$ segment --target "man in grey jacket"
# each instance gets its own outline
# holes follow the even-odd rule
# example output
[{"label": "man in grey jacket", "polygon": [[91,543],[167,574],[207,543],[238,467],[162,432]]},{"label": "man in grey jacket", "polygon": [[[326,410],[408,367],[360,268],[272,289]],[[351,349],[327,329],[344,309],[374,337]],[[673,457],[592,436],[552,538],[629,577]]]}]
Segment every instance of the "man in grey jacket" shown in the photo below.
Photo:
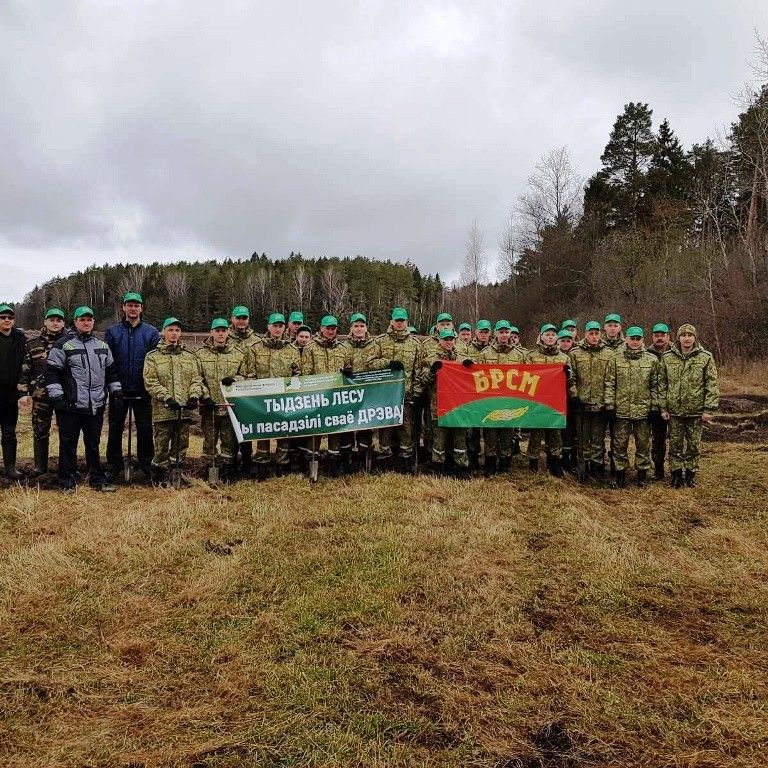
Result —
[{"label": "man in grey jacket", "polygon": [[82,305],[74,311],[74,334],[58,342],[49,352],[45,378],[46,390],[56,414],[59,433],[59,486],[66,492],[73,492],[76,486],[77,468],[77,445],[82,431],[90,485],[95,491],[113,492],[115,487],[108,484],[101,463],[99,449],[107,392],[111,394],[113,403],[121,407],[122,391],[112,354],[108,345],[93,335],[94,319],[93,310]]}]

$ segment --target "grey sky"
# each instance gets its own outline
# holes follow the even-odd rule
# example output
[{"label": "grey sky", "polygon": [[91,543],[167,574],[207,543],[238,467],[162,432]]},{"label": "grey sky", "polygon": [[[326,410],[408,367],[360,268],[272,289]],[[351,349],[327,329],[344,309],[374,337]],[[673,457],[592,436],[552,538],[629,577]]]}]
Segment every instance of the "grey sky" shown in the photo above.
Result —
[{"label": "grey sky", "polygon": [[424,271],[455,275],[469,227],[475,219],[493,250],[512,205],[537,159],[554,147],[567,144],[581,173],[593,173],[615,117],[629,100],[649,102],[657,123],[666,116],[686,145],[710,136],[737,116],[736,94],[749,77],[755,30],[768,34],[768,3],[756,0],[606,1],[474,2],[277,2],[177,0],[47,0],[5,0],[0,6],[0,177],[0,298],[19,299],[38,282],[96,263],[246,256],[256,249],[276,258],[298,249],[308,256],[366,256],[414,261]]}]

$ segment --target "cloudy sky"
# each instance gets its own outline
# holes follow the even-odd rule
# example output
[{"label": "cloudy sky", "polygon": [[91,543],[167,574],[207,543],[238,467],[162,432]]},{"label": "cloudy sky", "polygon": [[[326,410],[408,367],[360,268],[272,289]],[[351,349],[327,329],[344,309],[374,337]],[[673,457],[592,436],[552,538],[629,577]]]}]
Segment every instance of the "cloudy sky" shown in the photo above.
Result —
[{"label": "cloudy sky", "polygon": [[0,8],[0,299],[18,300],[38,282],[96,263],[249,256],[255,249],[277,258],[299,249],[303,254],[410,259],[424,271],[456,274],[468,230],[476,220],[493,252],[510,210],[536,160],[556,146],[567,145],[584,176],[595,171],[613,121],[628,100],[649,102],[657,123],[666,116],[687,146],[720,130],[737,115],[736,95],[749,76],[756,31],[768,35],[768,3],[762,0],[575,0],[430,2],[374,0],[284,3],[267,0],[2,0]]}]

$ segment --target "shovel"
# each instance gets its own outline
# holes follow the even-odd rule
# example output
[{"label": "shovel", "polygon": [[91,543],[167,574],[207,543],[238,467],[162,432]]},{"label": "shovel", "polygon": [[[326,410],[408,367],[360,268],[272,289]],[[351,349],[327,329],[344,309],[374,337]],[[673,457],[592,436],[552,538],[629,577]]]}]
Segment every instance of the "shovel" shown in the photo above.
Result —
[{"label": "shovel", "polygon": [[176,447],[175,464],[171,471],[171,485],[178,491],[181,487],[182,475],[180,463],[180,439],[181,417],[181,409],[177,412],[177,416],[175,428],[175,439]]},{"label": "shovel", "polygon": [[125,398],[128,410],[128,434],[127,455],[123,458],[124,479],[127,484],[131,484],[132,472],[132,437],[133,415],[133,406],[132,401],[140,399],[138,398]]},{"label": "shovel", "polygon": [[309,477],[310,483],[316,483],[318,479],[319,467],[319,463],[317,453],[317,440],[316,436],[312,436],[312,456],[309,463]]},{"label": "shovel", "polygon": [[[218,485],[219,481],[219,470],[216,464],[216,441],[215,438],[212,449],[212,464],[208,469],[208,483],[211,485]],[[214,439],[216,434],[215,420],[216,418],[216,408],[214,407],[212,415],[213,423],[213,427]]]}]

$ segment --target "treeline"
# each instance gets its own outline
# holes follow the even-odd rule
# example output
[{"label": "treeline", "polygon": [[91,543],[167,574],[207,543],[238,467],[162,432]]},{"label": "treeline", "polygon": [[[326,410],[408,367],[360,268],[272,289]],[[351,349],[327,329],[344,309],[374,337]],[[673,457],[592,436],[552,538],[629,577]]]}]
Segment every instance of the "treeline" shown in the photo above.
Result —
[{"label": "treeline", "polygon": [[254,253],[249,259],[217,261],[94,266],[66,277],[56,278],[32,290],[16,309],[19,324],[30,328],[39,323],[47,306],[58,306],[68,311],[83,303],[94,308],[100,328],[120,317],[123,294],[129,290],[142,292],[148,319],[158,322],[170,314],[180,317],[193,330],[205,330],[213,316],[228,317],[234,305],[245,304],[251,309],[253,327],[262,328],[271,312],[303,311],[308,322],[315,328],[323,314],[333,314],[346,320],[353,311],[362,311],[369,315],[372,331],[384,331],[393,305],[408,306],[414,322],[420,327],[428,325],[441,306],[443,287],[440,276],[422,275],[416,266],[368,259],[363,257],[307,259],[296,253],[283,260],[271,260],[264,254]]}]

